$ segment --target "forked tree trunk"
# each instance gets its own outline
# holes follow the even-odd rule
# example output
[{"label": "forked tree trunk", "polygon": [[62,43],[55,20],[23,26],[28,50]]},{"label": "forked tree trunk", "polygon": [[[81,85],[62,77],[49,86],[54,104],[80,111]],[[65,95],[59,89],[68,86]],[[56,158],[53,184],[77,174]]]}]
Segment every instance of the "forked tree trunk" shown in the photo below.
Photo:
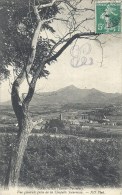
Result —
[{"label": "forked tree trunk", "polygon": [[14,111],[16,115],[18,121],[19,129],[17,136],[14,143],[12,145],[12,150],[11,154],[10,161],[7,172],[5,182],[5,186],[17,186],[20,174],[21,166],[23,161],[23,157],[26,149],[28,140],[30,133],[32,130],[32,123],[29,117],[28,110],[28,104],[30,103],[23,104],[25,103],[21,103],[18,92],[18,89],[16,85],[13,85],[12,92],[12,103]]}]

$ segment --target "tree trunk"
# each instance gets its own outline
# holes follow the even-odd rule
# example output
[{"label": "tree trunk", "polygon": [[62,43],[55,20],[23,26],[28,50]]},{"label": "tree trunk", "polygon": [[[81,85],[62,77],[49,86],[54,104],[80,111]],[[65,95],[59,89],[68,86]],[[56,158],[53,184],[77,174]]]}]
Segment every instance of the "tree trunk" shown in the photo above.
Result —
[{"label": "tree trunk", "polygon": [[11,163],[10,173],[9,177],[9,181],[8,185],[11,186],[17,186],[18,184],[18,182],[20,174],[21,166],[23,161],[23,157],[26,149],[29,136],[31,129],[32,131],[30,124],[30,123],[25,117],[24,121],[25,119],[24,123],[25,123],[23,127],[21,135],[16,139],[16,143],[14,144],[12,150],[13,148]]},{"label": "tree trunk", "polygon": [[12,150],[7,172],[5,182],[5,186],[17,186],[20,174],[21,167],[23,160],[24,153],[26,149],[29,136],[33,128],[31,119],[30,119],[28,111],[29,101],[26,103],[22,103],[19,96],[18,91],[18,86],[16,82],[13,85],[12,89],[12,93],[11,95],[13,108],[18,121],[18,125],[19,127],[16,139],[12,145]]}]

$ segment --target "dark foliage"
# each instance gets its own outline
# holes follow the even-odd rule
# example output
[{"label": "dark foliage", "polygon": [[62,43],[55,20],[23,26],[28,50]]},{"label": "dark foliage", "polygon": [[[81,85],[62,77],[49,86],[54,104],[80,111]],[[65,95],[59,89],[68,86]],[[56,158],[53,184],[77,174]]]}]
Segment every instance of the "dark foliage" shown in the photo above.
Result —
[{"label": "dark foliage", "polygon": [[[113,139],[109,140],[105,139],[100,141],[94,140],[94,142],[89,140],[87,141],[79,140],[75,138],[52,138],[48,136],[39,137],[35,135],[29,139],[29,143],[24,156],[23,165],[22,164],[20,179],[21,185],[41,187],[48,187],[71,186],[107,186],[118,187],[120,183],[120,179],[119,168],[121,160],[120,152],[121,148],[121,140]],[[5,135],[0,137],[0,173],[0,183],[2,186],[6,174],[10,156],[11,154],[11,144],[15,136],[14,137]]]},{"label": "dark foliage", "polygon": [[84,141],[78,140],[74,138],[65,139],[61,139],[46,137],[38,137],[36,136],[31,138],[24,158],[24,162],[21,171],[21,176],[20,180],[23,184],[31,186],[48,186],[52,187],[61,186],[72,186],[70,185],[79,186],[85,186],[83,185],[90,186],[119,186],[119,152],[120,146],[117,140],[105,140],[99,141],[95,140],[94,142],[88,141]]},{"label": "dark foliage", "polygon": [[[36,29],[37,25],[37,21],[36,17],[34,13],[33,6],[34,1],[30,0],[9,0],[11,1],[6,0],[2,0],[0,3],[0,46],[1,44],[0,51],[0,79],[2,80],[8,78],[10,73],[8,69],[8,65],[9,65],[13,66],[14,70],[14,72],[18,75],[22,69],[22,68],[27,66],[28,61],[31,51],[31,45],[35,29]],[[30,73],[33,75],[35,71],[40,65],[44,59],[48,56],[51,48],[54,44],[51,39],[45,40],[41,36],[37,46],[37,50],[35,59]],[[53,6],[41,9],[40,14],[41,19],[43,20],[51,18],[55,16],[59,11],[58,7],[54,4]],[[41,30],[45,29],[51,31],[52,33],[56,32],[50,24],[53,21],[46,21],[48,22],[44,23]],[[45,66],[40,73],[39,77],[44,77],[48,76],[49,72],[45,70]],[[54,54],[52,53],[51,52],[50,56]],[[38,2],[35,3],[39,3],[39,1]]]}]

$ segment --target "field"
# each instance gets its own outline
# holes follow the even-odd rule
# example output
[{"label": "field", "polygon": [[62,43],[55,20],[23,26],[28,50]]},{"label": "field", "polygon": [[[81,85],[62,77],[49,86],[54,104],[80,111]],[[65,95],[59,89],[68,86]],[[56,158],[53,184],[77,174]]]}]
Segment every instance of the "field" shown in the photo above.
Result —
[{"label": "field", "polygon": [[[21,170],[20,180],[19,181],[22,186],[44,187],[48,187],[77,186],[88,186],[93,187],[106,186],[119,187],[121,184],[121,174],[120,170],[121,166],[122,158],[120,154],[121,150],[121,139],[102,139],[100,140],[94,139],[94,141],[88,140],[82,140],[74,138],[59,138],[47,136],[39,136],[35,135],[30,137],[27,148],[25,153]],[[10,135],[5,134],[0,137],[0,173],[0,184],[3,185],[9,161],[11,151],[9,146],[13,139],[14,138]]]},{"label": "field", "polygon": [[[53,128],[33,130],[28,142],[24,157],[19,180],[19,184],[23,186],[44,187],[42,188],[55,187],[85,186],[92,187],[118,187],[122,186],[122,142],[122,126],[120,125],[117,126],[97,124],[90,124],[90,130],[84,129],[83,131],[82,126],[72,125],[65,124],[64,126],[60,126],[63,123],[59,122],[59,129],[55,132]],[[2,186],[4,183],[11,154],[10,144],[14,141],[18,127],[16,126],[17,122],[11,107],[5,107],[1,107],[0,120],[0,185]],[[36,108],[32,109],[31,107],[32,112],[31,114],[34,120],[35,120],[41,117],[46,120],[51,120],[59,117],[60,111],[66,114],[68,118],[71,114],[71,110],[66,112],[62,107],[62,110],[57,107],[46,107]],[[121,120],[121,115],[117,113],[117,114],[112,116],[113,121]]]}]

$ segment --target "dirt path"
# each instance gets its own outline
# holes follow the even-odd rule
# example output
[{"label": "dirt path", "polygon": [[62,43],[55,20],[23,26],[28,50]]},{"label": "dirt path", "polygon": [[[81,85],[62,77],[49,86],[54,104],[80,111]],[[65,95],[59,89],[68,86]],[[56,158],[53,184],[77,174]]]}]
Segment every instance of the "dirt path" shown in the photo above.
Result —
[{"label": "dirt path", "polygon": [[[30,136],[39,136],[37,137],[49,136],[53,138],[61,138],[65,139],[70,138],[75,138],[76,139],[88,141],[89,140],[93,142],[96,140],[100,141],[101,140],[105,139],[110,140],[110,138],[90,138],[79,136],[72,135],[60,134],[56,134],[42,133],[31,133]],[[0,135],[10,135],[11,137],[12,134],[16,135],[16,133],[0,133]]]}]

